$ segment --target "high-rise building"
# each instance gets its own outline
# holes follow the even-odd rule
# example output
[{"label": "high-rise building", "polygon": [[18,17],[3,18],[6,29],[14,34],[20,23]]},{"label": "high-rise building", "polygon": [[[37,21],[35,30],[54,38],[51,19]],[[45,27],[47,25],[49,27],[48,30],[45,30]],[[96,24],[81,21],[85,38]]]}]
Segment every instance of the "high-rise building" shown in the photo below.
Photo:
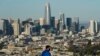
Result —
[{"label": "high-rise building", "polygon": [[100,33],[100,22],[98,22],[98,30]]},{"label": "high-rise building", "polygon": [[60,32],[64,31],[63,30],[63,21],[61,19],[59,22],[60,27],[59,28]]},{"label": "high-rise building", "polygon": [[72,25],[72,18],[68,17],[67,19],[66,17],[66,24],[69,31]]},{"label": "high-rise building", "polygon": [[10,22],[8,21],[10,20],[3,19],[4,21],[3,27],[4,31],[3,29],[4,35],[13,35],[13,28]]},{"label": "high-rise building", "polygon": [[54,28],[55,28],[55,17],[51,17],[50,24],[51,27]]},{"label": "high-rise building", "polygon": [[79,17],[75,17],[74,19],[76,23],[75,27],[76,25],[75,30],[78,34],[79,30]]},{"label": "high-rise building", "polygon": [[55,19],[55,28],[58,28],[59,20],[60,19]]},{"label": "high-rise building", "polygon": [[56,34],[58,34],[60,26],[60,20],[56,18],[55,21],[55,29],[54,30]]},{"label": "high-rise building", "polygon": [[99,32],[98,29],[99,31],[98,27],[98,23],[99,22],[95,21],[95,33],[97,33]]},{"label": "high-rise building", "polygon": [[65,16],[63,12],[61,15],[60,13],[60,19],[62,27],[62,29],[63,29],[67,28],[65,26]]},{"label": "high-rise building", "polygon": [[13,29],[14,31],[14,35],[17,36],[20,34],[20,20],[14,20],[12,24]]},{"label": "high-rise building", "polygon": [[74,17],[72,21],[72,25],[70,30],[77,33],[79,32],[79,17]]},{"label": "high-rise building", "polygon": [[5,19],[0,19],[0,34],[7,35],[12,35],[13,33],[13,29],[11,23],[10,24],[9,20]]},{"label": "high-rise building", "polygon": [[80,29],[81,32],[84,28],[85,30],[85,26],[81,26]]},{"label": "high-rise building", "polygon": [[[34,25],[33,20],[32,22],[32,18],[28,18],[27,20],[23,21],[22,20],[21,28],[21,32],[25,32],[25,29],[27,24]],[[36,21],[35,20],[35,22],[36,22]]]},{"label": "high-rise building", "polygon": [[4,31],[3,26],[4,24],[4,20],[1,20],[0,18],[0,35],[3,34],[3,29]]},{"label": "high-rise building", "polygon": [[46,23],[45,21],[46,25],[50,25],[51,14],[51,10],[50,5],[48,2],[45,6],[45,15]]},{"label": "high-rise building", "polygon": [[26,25],[25,23],[25,33],[26,35],[30,35],[31,31],[31,26],[28,22]]},{"label": "high-rise building", "polygon": [[39,22],[42,27],[45,23],[45,22],[44,18],[41,18],[40,17]]},{"label": "high-rise building", "polygon": [[98,32],[98,26],[97,21],[93,20],[90,20],[90,24],[89,29],[90,34],[94,34]]}]

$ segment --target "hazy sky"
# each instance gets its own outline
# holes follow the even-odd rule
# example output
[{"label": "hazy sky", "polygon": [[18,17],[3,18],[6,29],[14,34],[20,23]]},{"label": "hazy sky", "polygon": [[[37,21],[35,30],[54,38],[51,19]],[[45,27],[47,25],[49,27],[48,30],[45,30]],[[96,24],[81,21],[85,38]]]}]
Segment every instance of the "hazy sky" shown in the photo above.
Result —
[{"label": "hazy sky", "polygon": [[60,12],[64,12],[66,17],[79,17],[80,19],[80,21],[87,21],[91,19],[99,20],[100,18],[100,0],[0,0],[0,18],[6,18],[13,17],[15,19],[19,18],[24,19],[28,19],[26,18],[32,17],[33,19],[37,19],[44,16],[44,8],[46,7],[44,7],[47,2],[50,2],[51,8],[51,10],[52,16],[56,16],[57,19],[59,16],[59,14]]}]

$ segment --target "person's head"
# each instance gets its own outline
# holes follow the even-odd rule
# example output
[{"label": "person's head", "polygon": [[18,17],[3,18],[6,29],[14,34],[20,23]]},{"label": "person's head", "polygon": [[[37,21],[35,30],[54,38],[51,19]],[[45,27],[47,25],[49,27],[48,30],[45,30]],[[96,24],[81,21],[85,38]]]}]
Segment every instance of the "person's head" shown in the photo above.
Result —
[{"label": "person's head", "polygon": [[45,49],[50,51],[51,47],[50,45],[46,45]]}]

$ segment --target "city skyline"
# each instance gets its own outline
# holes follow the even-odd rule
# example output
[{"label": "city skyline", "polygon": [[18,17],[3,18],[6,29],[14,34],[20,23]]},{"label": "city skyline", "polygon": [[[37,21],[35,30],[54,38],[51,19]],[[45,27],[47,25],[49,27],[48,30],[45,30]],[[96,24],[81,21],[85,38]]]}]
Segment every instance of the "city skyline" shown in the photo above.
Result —
[{"label": "city skyline", "polygon": [[36,0],[0,0],[0,56],[100,56],[100,17],[100,8],[99,6],[100,4],[98,0],[76,0],[40,0],[42,1]]},{"label": "city skyline", "polygon": [[99,13],[100,15],[99,10],[100,10],[99,5],[99,0],[95,0],[95,1],[93,0],[89,1],[91,0],[86,0],[82,1],[78,0],[76,1],[70,0],[70,1],[68,0],[64,1],[66,0],[61,1],[49,0],[42,0],[44,1],[34,0],[35,1],[31,0],[20,0],[22,1],[18,0],[15,1],[11,0],[6,1],[8,0],[3,1],[5,0],[1,0],[0,3],[0,9],[1,7],[0,12],[1,12],[0,14],[0,18],[7,18],[11,17],[15,19],[19,18],[24,20],[25,19],[30,18],[30,17],[34,19],[38,19],[45,16],[44,15],[45,4],[49,2],[51,7],[51,16],[56,16],[54,17],[59,18],[59,13],[61,12],[65,14],[65,17],[79,17],[80,21],[84,21],[82,22],[87,21],[88,23],[90,19],[94,19],[100,21],[99,18],[100,18]]}]

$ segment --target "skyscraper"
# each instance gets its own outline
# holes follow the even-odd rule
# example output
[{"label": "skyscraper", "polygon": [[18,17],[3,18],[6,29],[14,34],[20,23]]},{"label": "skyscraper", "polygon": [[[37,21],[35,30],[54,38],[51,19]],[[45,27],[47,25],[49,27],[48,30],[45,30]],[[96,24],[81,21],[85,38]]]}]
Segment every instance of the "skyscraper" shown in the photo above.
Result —
[{"label": "skyscraper", "polygon": [[44,24],[44,20],[45,22],[44,18],[39,18],[39,22],[42,27]]},{"label": "skyscraper", "polygon": [[68,30],[70,30],[72,23],[72,18],[68,17],[67,19],[66,17],[66,23]]},{"label": "skyscraper", "polygon": [[61,33],[63,30],[63,21],[61,19],[59,22],[60,27],[59,25],[59,29]]},{"label": "skyscraper", "polygon": [[50,24],[51,27],[54,28],[55,28],[55,17],[51,17]]},{"label": "skyscraper", "polygon": [[60,27],[58,27],[59,21],[59,19],[55,19],[55,27],[56,29]]},{"label": "skyscraper", "polygon": [[76,23],[75,27],[76,25],[75,30],[78,34],[79,30],[79,17],[75,17],[74,19]]},{"label": "skyscraper", "polygon": [[3,27],[4,31],[3,29],[4,35],[13,35],[13,28],[10,22],[8,21],[10,20],[4,19],[3,18],[4,22]]},{"label": "skyscraper", "polygon": [[12,24],[13,29],[14,31],[14,35],[17,36],[20,34],[20,21],[18,20],[14,20]]},{"label": "skyscraper", "polygon": [[0,19],[0,35],[4,34],[3,33],[4,27],[3,29],[4,22],[5,21]]},{"label": "skyscraper", "polygon": [[90,34],[94,34],[98,32],[98,26],[97,21],[93,20],[90,20],[90,24],[89,29]]},{"label": "skyscraper", "polygon": [[50,25],[51,14],[51,10],[50,5],[48,2],[45,6],[45,16],[46,22],[45,23],[46,25]]},{"label": "skyscraper", "polygon": [[31,31],[31,26],[28,22],[26,25],[25,23],[25,33],[26,35],[30,35]]},{"label": "skyscraper", "polygon": [[67,28],[65,26],[65,16],[63,12],[61,15],[60,13],[60,20],[62,21],[61,26],[62,24],[62,29],[63,29]]},{"label": "skyscraper", "polygon": [[79,31],[79,17],[74,17],[72,21],[71,31],[72,30],[74,32],[78,33]]}]

